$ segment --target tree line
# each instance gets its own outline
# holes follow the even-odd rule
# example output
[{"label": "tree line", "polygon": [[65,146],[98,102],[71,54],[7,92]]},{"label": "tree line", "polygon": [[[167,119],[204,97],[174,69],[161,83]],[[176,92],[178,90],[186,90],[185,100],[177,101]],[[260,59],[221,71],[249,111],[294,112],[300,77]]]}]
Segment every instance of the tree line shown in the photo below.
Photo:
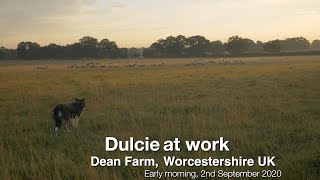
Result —
[{"label": "tree line", "polygon": [[195,36],[187,37],[181,35],[174,37],[175,36],[170,36],[165,39],[160,39],[152,44],[149,48],[144,49],[144,57],[196,57],[229,56],[261,55],[276,54],[283,52],[315,51],[320,49],[320,40],[314,40],[311,44],[306,38],[302,37],[288,38],[284,40],[274,40],[263,43],[262,41],[255,42],[250,39],[237,36],[232,36],[224,43],[220,41],[210,41],[202,36]]},{"label": "tree line", "polygon": [[85,36],[75,43],[63,46],[52,43],[45,46],[41,46],[35,42],[21,42],[18,44],[16,49],[8,49],[4,47],[0,47],[0,59],[82,59],[105,58],[113,59],[120,58],[133,58],[144,57],[148,58],[163,57],[202,57],[227,56],[267,55],[278,54],[282,52],[311,52],[320,50],[320,40],[315,40],[310,43],[305,37],[299,37],[289,38],[282,40],[274,40],[266,42],[258,41],[254,42],[253,40],[247,38],[243,38],[239,36],[232,36],[224,43],[221,41],[211,41],[202,36],[197,35],[197,36],[186,37],[182,35],[170,36],[164,39],[160,39],[147,48],[121,48],[113,41],[106,39],[99,41],[95,37]]}]

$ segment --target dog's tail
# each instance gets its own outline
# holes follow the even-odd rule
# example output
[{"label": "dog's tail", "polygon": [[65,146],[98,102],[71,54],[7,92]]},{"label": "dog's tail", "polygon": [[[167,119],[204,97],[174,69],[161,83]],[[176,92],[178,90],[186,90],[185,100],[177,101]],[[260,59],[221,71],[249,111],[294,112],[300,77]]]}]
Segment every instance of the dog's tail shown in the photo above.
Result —
[{"label": "dog's tail", "polygon": [[55,127],[54,132],[55,133],[58,131],[62,124],[63,116],[63,111],[61,107],[60,106],[56,106],[52,112],[52,119],[53,119],[55,123]]}]

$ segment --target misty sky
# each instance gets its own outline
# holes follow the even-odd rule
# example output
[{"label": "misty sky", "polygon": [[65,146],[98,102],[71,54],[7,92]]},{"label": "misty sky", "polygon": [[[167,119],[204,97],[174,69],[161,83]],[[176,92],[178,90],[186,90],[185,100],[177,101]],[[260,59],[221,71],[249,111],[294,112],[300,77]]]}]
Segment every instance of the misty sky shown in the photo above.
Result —
[{"label": "misty sky", "polygon": [[147,47],[160,38],[164,38],[170,35],[177,35],[181,34],[187,36],[202,35],[211,40],[219,40],[226,41],[229,36],[236,35],[252,39],[264,41],[289,37],[303,36],[310,40],[320,39],[320,0],[53,0],[0,0],[0,46],[15,48],[20,41],[28,41],[37,42],[41,45],[46,45],[52,42],[63,45],[75,42],[82,37],[88,35],[99,39],[106,38],[117,42],[119,47]]}]

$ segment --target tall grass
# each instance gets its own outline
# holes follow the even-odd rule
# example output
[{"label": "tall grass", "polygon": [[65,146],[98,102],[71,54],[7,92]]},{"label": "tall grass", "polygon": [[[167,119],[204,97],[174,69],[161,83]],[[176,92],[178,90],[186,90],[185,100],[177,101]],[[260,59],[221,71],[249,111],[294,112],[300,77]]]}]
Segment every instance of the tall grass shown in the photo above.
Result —
[{"label": "tall grass", "polygon": [[[111,178],[115,179],[130,178],[143,178],[144,168],[124,167],[112,167],[96,168],[90,167],[90,156],[95,155],[105,158],[122,158],[128,155],[144,158],[156,158],[160,164],[160,170],[178,170],[182,168],[166,168],[162,162],[162,156],[175,155],[181,157],[193,158],[242,156],[248,158],[253,158],[263,155],[277,156],[276,169],[282,170],[285,179],[315,179],[319,177],[320,159],[320,60],[305,61],[301,59],[290,62],[255,62],[236,66],[213,65],[197,67],[189,67],[180,65],[163,67],[87,69],[72,69],[58,68],[41,71],[27,68],[2,70],[0,76],[0,179],[18,178],[31,179],[49,178],[54,179]],[[142,139],[146,136],[161,141],[178,137],[182,140],[214,140],[221,136],[230,141],[230,152],[185,152],[142,152],[105,152],[105,143],[103,139],[107,136],[113,136],[126,141],[130,136]],[[79,127],[71,132],[61,131],[59,136],[52,135],[54,124],[51,118],[51,111],[55,104],[72,101],[73,97],[86,98],[87,104],[82,116]],[[228,170],[245,170],[249,168],[230,168],[218,168]],[[259,166],[251,169],[260,170]]]}]

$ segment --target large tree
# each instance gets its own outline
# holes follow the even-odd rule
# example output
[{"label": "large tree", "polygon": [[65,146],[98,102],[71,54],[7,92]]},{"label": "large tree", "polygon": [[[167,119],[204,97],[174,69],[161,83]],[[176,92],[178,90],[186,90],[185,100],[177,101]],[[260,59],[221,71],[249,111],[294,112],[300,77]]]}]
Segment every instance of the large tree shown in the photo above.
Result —
[{"label": "large tree", "polygon": [[186,46],[186,48],[189,56],[194,57],[201,57],[206,55],[206,54],[210,49],[210,41],[205,38],[205,37],[197,35],[198,36],[192,36],[186,39],[187,48]]},{"label": "large tree", "polygon": [[252,52],[263,52],[264,50],[264,43],[263,42],[258,40],[255,44],[253,48],[251,46],[251,50],[249,46],[249,48],[251,51]]},{"label": "large tree", "polygon": [[15,49],[8,49],[4,47],[0,47],[0,59],[7,59],[5,60],[11,59],[15,59],[17,58],[16,51]]},{"label": "large tree", "polygon": [[[163,41],[165,40],[161,39],[156,42],[152,43],[152,44],[149,48],[144,50],[144,57],[150,56],[155,57],[162,57],[167,55],[165,47],[163,43]],[[145,56],[146,55],[148,56]]]},{"label": "large tree", "polygon": [[128,48],[119,48],[119,57],[122,58],[128,58]]},{"label": "large tree", "polygon": [[114,58],[118,57],[118,48],[117,44],[113,41],[111,41],[107,39],[104,39],[100,41],[99,46],[99,57],[104,58]]},{"label": "large tree", "polygon": [[135,58],[140,57],[140,50],[136,48],[132,48],[128,49],[128,54],[130,58]]},{"label": "large tree", "polygon": [[186,45],[186,37],[182,36],[183,35],[181,35],[175,36],[170,36],[165,39],[160,39],[156,42],[152,44],[149,48],[152,49],[154,49],[150,51],[148,50],[145,50],[151,52],[156,56],[169,57],[180,57],[184,56]]},{"label": "large tree", "polygon": [[279,53],[281,49],[280,48],[280,40],[277,39],[277,40],[270,41],[266,43],[265,43],[264,47],[264,51],[271,53]]},{"label": "large tree", "polygon": [[143,57],[146,58],[151,58],[160,57],[160,54],[157,50],[157,49],[150,47],[148,48],[144,48],[143,51]]},{"label": "large tree", "polygon": [[18,45],[17,50],[17,54],[19,58],[24,59],[36,59],[40,58],[40,45],[36,43],[30,42],[20,42]]},{"label": "large tree", "polygon": [[50,43],[49,45],[42,47],[41,48],[41,57],[43,58],[47,58],[51,59],[52,58],[54,59],[59,58],[63,58],[64,56],[63,51],[64,47],[53,43]]},{"label": "large tree", "polygon": [[217,55],[223,55],[225,52],[225,48],[222,42],[220,41],[212,41],[211,43],[210,41],[210,46],[212,54]]},{"label": "large tree", "polygon": [[76,59],[86,57],[86,53],[87,52],[83,51],[82,45],[79,43],[73,43],[75,44],[70,44],[66,45],[64,52],[65,56],[65,57],[70,58]]},{"label": "large tree", "polygon": [[96,58],[98,55],[98,44],[99,44],[97,39],[93,37],[87,36],[84,37],[80,39],[79,38],[79,42],[81,46],[83,52],[83,56],[86,58]]},{"label": "large tree", "polygon": [[172,57],[179,57],[183,56],[185,47],[186,47],[186,37],[180,35],[176,37],[171,36],[167,37],[165,41],[165,49],[166,47],[167,56]]},{"label": "large tree", "polygon": [[311,48],[316,50],[320,50],[320,40],[314,40],[313,42],[312,40],[311,47]]},{"label": "large tree", "polygon": [[280,41],[281,50],[284,51],[298,51],[305,50],[310,48],[310,43],[306,38],[302,37],[296,37],[294,38],[289,38]]},{"label": "large tree", "polygon": [[233,55],[237,56],[248,52],[249,47],[252,42],[255,43],[252,40],[244,38],[242,38],[238,36],[233,36],[231,37],[230,37],[225,45],[226,46],[226,50]]}]

